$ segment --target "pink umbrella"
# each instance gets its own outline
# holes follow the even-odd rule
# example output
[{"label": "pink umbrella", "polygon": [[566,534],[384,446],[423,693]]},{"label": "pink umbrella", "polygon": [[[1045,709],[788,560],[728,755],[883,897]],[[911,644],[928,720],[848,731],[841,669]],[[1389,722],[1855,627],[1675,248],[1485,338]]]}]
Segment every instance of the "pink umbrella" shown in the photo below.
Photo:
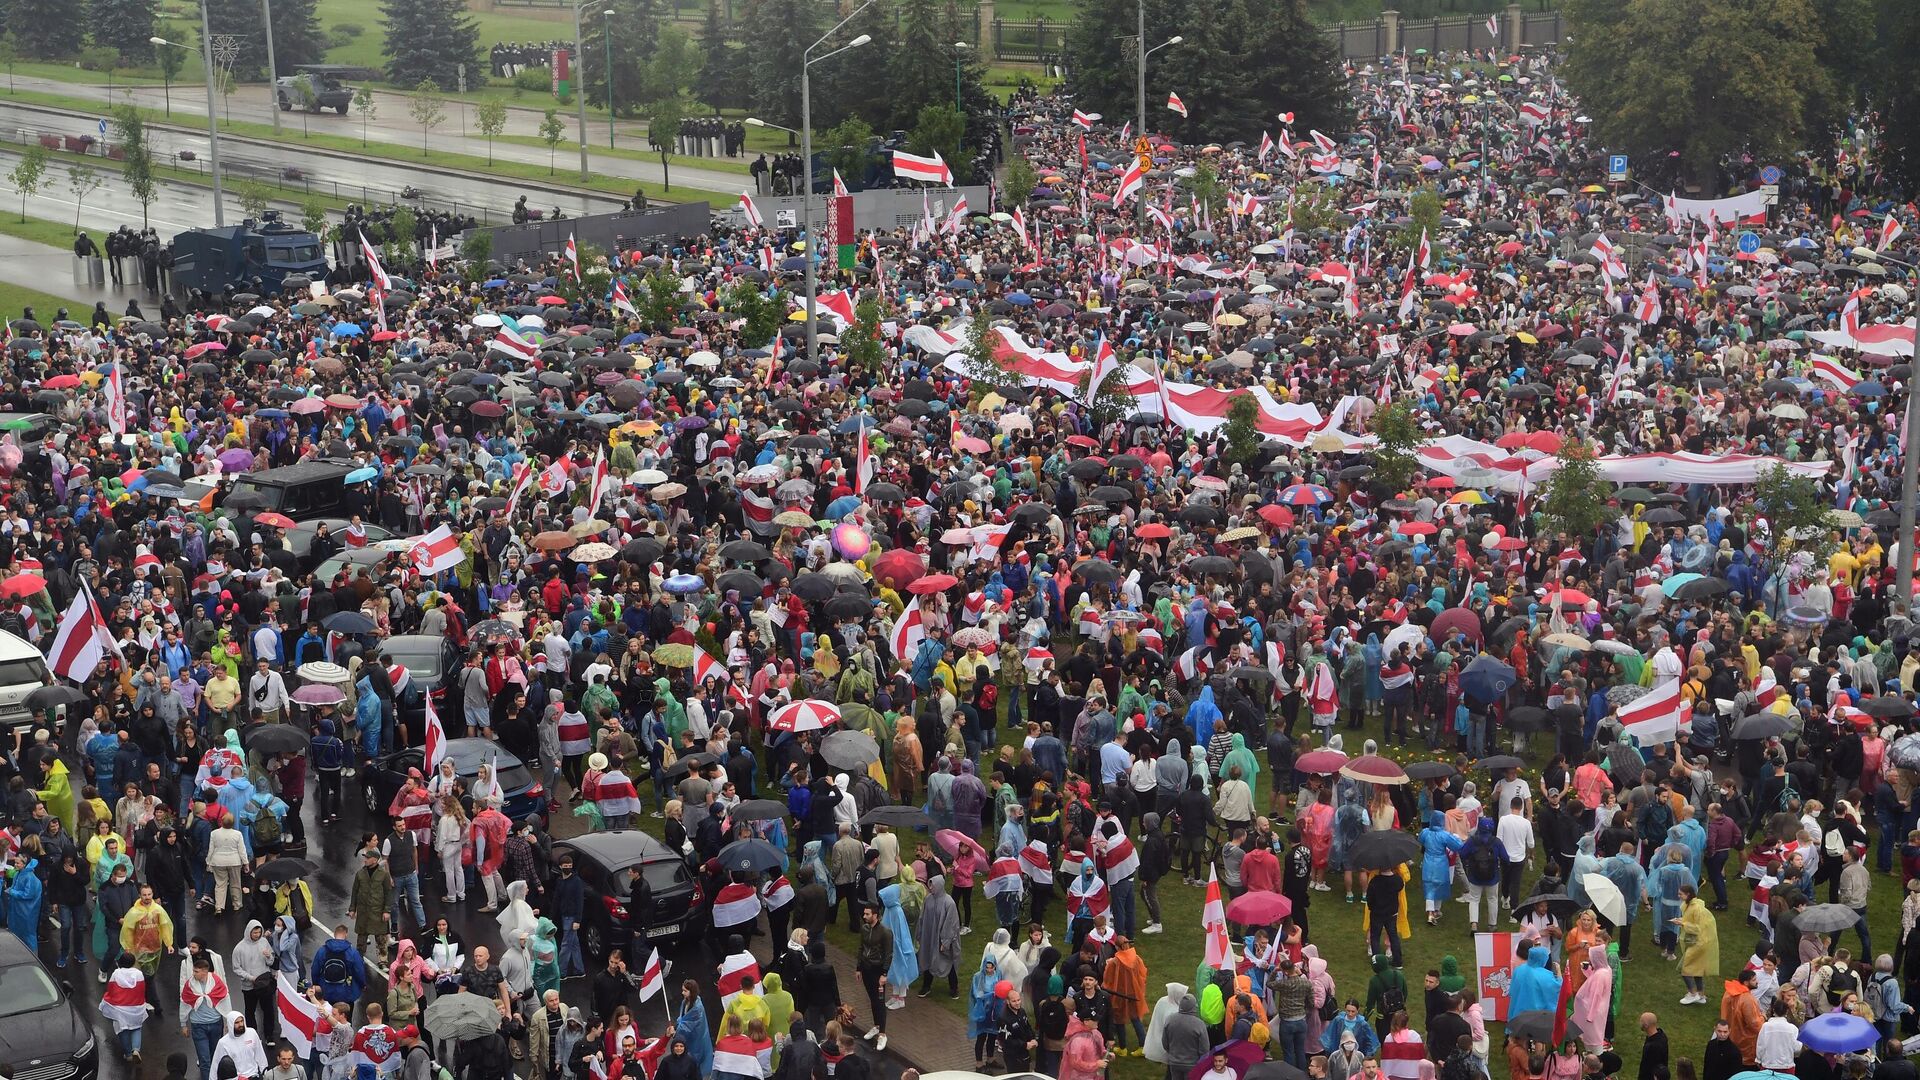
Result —
[{"label": "pink umbrella", "polygon": [[1447,330],[1449,335],[1461,337],[1470,336],[1477,332],[1477,327],[1470,323],[1458,322],[1449,326]]},{"label": "pink umbrella", "polygon": [[210,341],[197,343],[186,350],[185,357],[190,360],[195,359],[204,354],[211,351],[225,351],[226,347],[223,343]]},{"label": "pink umbrella", "polygon": [[972,849],[981,859],[987,858],[987,852],[981,844],[961,831],[953,829],[947,829],[936,832],[935,839],[941,849],[956,857],[964,850]]},{"label": "pink umbrella", "polygon": [[833,547],[843,558],[856,561],[864,557],[872,548],[872,538],[856,524],[843,523],[834,527],[830,535],[830,540]]},{"label": "pink umbrella", "polygon": [[292,694],[292,701],[311,706],[328,706],[342,704],[345,699],[344,693],[335,686],[322,683],[309,683],[302,686]]},{"label": "pink umbrella", "polygon": [[1265,1049],[1247,1040],[1232,1040],[1212,1049],[1190,1070],[1188,1080],[1199,1080],[1213,1069],[1213,1055],[1224,1055],[1228,1061],[1228,1068],[1238,1077],[1244,1077],[1250,1069],[1265,1059]]},{"label": "pink umbrella", "polygon": [[288,411],[295,414],[307,415],[325,411],[326,404],[323,399],[312,397],[306,397],[293,402],[288,406]]},{"label": "pink umbrella", "polygon": [[1226,908],[1226,915],[1229,921],[1239,925],[1253,927],[1274,925],[1291,915],[1292,903],[1286,896],[1269,891],[1257,890],[1248,892],[1234,899]]},{"label": "pink umbrella", "polygon": [[1331,774],[1339,771],[1348,761],[1348,756],[1339,751],[1323,749],[1309,752],[1296,759],[1294,767],[1301,772],[1316,774]]}]

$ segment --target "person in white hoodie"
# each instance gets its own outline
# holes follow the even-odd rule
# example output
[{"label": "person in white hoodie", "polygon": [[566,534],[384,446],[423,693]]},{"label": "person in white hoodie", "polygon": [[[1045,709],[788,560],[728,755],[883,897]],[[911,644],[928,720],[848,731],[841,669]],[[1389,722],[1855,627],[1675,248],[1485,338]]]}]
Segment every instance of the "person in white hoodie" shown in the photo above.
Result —
[{"label": "person in white hoodie", "polygon": [[245,1016],[237,1011],[227,1015],[227,1033],[217,1044],[212,1058],[210,1076],[219,1076],[221,1062],[228,1060],[234,1062],[237,1077],[241,1080],[256,1080],[271,1067],[258,1034],[247,1027]]},{"label": "person in white hoodie", "polygon": [[257,1031],[270,1035],[273,1031],[277,1012],[277,988],[275,980],[277,952],[259,920],[249,920],[241,938],[231,951],[228,968],[234,983],[229,987],[242,990],[244,1005],[241,1013],[252,1020]]},{"label": "person in white hoodie", "polygon": [[239,912],[243,908],[242,869],[248,858],[245,841],[242,835],[234,826],[234,818],[230,813],[222,816],[220,824],[209,834],[205,864],[213,879],[214,890],[214,910],[216,914],[228,910]]}]

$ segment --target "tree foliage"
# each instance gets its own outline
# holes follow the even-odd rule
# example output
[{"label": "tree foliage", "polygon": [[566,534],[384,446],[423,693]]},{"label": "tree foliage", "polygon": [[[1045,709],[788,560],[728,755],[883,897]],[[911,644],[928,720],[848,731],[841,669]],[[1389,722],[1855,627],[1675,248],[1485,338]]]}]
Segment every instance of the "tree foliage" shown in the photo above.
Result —
[{"label": "tree foliage", "polygon": [[363,146],[367,146],[367,135],[369,122],[377,115],[377,100],[370,87],[362,86],[355,89],[350,106],[362,117],[363,131]]},{"label": "tree foliage", "polygon": [[843,179],[852,187],[863,187],[875,158],[872,149],[874,130],[866,120],[856,117],[850,117],[815,137],[815,146],[830,167],[839,171]]},{"label": "tree foliage", "polygon": [[445,120],[446,113],[445,97],[431,78],[422,78],[415,87],[409,99],[409,116],[423,129],[423,157],[428,151],[428,135]]},{"label": "tree foliage", "polygon": [[804,52],[831,25],[824,21],[825,8],[812,0],[749,0],[743,24],[753,29],[746,51],[748,62],[748,96],[754,116],[791,128],[801,128],[801,76]]},{"label": "tree foliage", "polygon": [[727,295],[726,309],[731,315],[743,321],[739,339],[751,345],[772,341],[785,319],[785,302],[780,292],[775,289],[771,294],[763,293],[752,281],[742,278]]},{"label": "tree foliage", "polygon": [[1038,173],[1022,154],[1011,157],[1005,169],[1000,189],[1001,198],[1005,206],[1024,206],[1038,184]]},{"label": "tree foliage", "polygon": [[973,318],[969,328],[969,337],[961,364],[970,383],[970,401],[977,402],[990,392],[1019,387],[1023,384],[1020,376],[1003,368],[997,360],[996,349],[999,340],[984,313],[978,313]]},{"label": "tree foliage", "polygon": [[20,0],[11,0],[9,14],[24,16],[7,20],[9,28],[16,38],[21,56],[37,60],[70,58],[78,55],[85,42],[87,21],[85,0],[33,0],[28,11]]},{"label": "tree foliage", "polygon": [[1263,438],[1258,429],[1259,404],[1251,393],[1242,392],[1235,395],[1229,405],[1225,423],[1221,429],[1225,445],[1223,456],[1228,463],[1240,465],[1244,471],[1255,462]]},{"label": "tree foliage", "polygon": [[1203,160],[1194,167],[1192,175],[1180,179],[1179,187],[1192,201],[1202,207],[1210,215],[1218,215],[1226,211],[1227,187],[1221,180],[1217,168],[1209,161]]},{"label": "tree foliage", "polygon": [[157,180],[155,174],[155,161],[140,112],[129,104],[114,108],[113,119],[114,139],[123,156],[123,176],[130,192],[142,206],[143,228],[147,223],[147,216],[151,206],[157,199]]},{"label": "tree foliage", "polygon": [[24,144],[21,154],[14,167],[6,177],[21,197],[21,222],[27,221],[27,201],[45,188],[49,179],[47,172],[50,155],[47,149],[36,141]]},{"label": "tree foliage", "polygon": [[695,85],[695,97],[716,110],[742,107],[747,103],[746,82],[742,75],[745,65],[745,55],[733,24],[724,19],[720,0],[709,0],[701,39],[702,63]]},{"label": "tree foliage", "polygon": [[1692,0],[1686,4],[1647,0],[1568,0],[1563,6],[1569,39],[1563,81],[1595,119],[1594,142],[1642,161],[1642,174],[1654,179],[1674,149],[1681,178],[1717,189],[1723,159],[1736,154],[1755,161],[1786,160],[1808,145],[1838,97],[1833,71],[1820,61],[1829,39],[1816,0]]},{"label": "tree foliage", "polygon": [[[885,88],[894,126],[905,127],[916,121],[923,107],[938,103],[966,110],[970,86],[979,87],[983,73],[973,49],[957,49],[954,44],[971,38],[971,27],[961,23],[958,5],[946,0],[899,0],[895,5],[899,23],[898,35],[887,55]],[[956,101],[956,68],[961,90]]]},{"label": "tree foliage", "polygon": [[[327,42],[319,24],[316,0],[272,0],[274,61],[279,73],[289,73],[296,65],[324,62]],[[266,72],[266,32],[260,0],[207,0],[209,29],[216,34],[230,34],[239,38],[239,51],[233,63],[233,72],[244,81],[263,77]],[[198,27],[196,22],[188,41],[198,50]],[[101,0],[118,3],[127,0]]]},{"label": "tree foliage", "polygon": [[142,64],[153,58],[154,50],[149,38],[155,35],[158,0],[90,0],[87,6],[90,38],[95,45],[111,48],[130,64]]},{"label": "tree foliage", "polygon": [[1289,207],[1289,223],[1302,235],[1323,228],[1334,228],[1343,208],[1336,194],[1325,184],[1311,181],[1300,184],[1295,188]]},{"label": "tree foliage", "polygon": [[538,130],[541,141],[548,147],[550,156],[549,165],[549,175],[553,174],[555,168],[554,163],[557,147],[565,133],[565,126],[559,117],[557,108],[548,108],[545,112]]},{"label": "tree foliage", "polygon": [[[590,105],[607,106],[608,45],[610,41],[614,89],[613,102],[616,115],[635,117],[644,102],[651,100],[648,90],[648,68],[660,39],[660,15],[657,0],[610,0],[606,5],[591,7],[583,12],[582,52],[576,70],[576,80]],[[614,16],[601,15],[604,10],[614,10]]]},{"label": "tree foliage", "polygon": [[1814,478],[1794,473],[1783,465],[1776,465],[1756,478],[1749,522],[1763,517],[1768,525],[1765,530],[1750,529],[1751,534],[1764,537],[1769,553],[1776,557],[1792,549],[1815,547],[1824,542],[1833,526],[1831,506]]},{"label": "tree foliage", "polygon": [[[1146,92],[1149,128],[1164,129],[1176,124],[1183,141],[1257,140],[1261,129],[1271,129],[1276,112],[1294,111],[1300,127],[1332,131],[1346,126],[1349,113],[1340,58],[1331,40],[1308,19],[1306,0],[1147,0],[1146,37],[1150,48],[1181,34],[1184,42],[1154,53],[1149,64]],[[1067,43],[1067,59],[1077,104],[1115,118],[1134,114],[1137,61],[1132,43],[1115,40],[1135,35],[1137,0],[1081,0]],[[1169,91],[1177,91],[1190,112],[1183,122],[1162,107]]]},{"label": "tree foliage", "polygon": [[478,62],[481,47],[478,25],[461,0],[383,0],[388,79],[397,85],[414,86],[425,80],[445,92],[458,87],[458,66],[464,62],[472,70]]},{"label": "tree foliage", "polygon": [[886,349],[881,340],[879,303],[873,297],[865,297],[855,306],[855,321],[842,339],[842,350],[850,368],[876,375],[881,372],[887,356]]},{"label": "tree foliage", "polygon": [[909,135],[908,145],[911,152],[917,155],[929,156],[937,151],[952,169],[956,182],[967,182],[970,163],[965,157],[962,150],[967,124],[965,115],[950,104],[933,104],[924,106],[919,111],[915,125]]},{"label": "tree foliage", "polygon": [[504,130],[508,117],[507,107],[504,101],[498,98],[488,98],[478,105],[476,111],[476,124],[488,144],[488,160],[491,165],[493,158],[493,142]]},{"label": "tree foliage", "polygon": [[1374,472],[1373,479],[1377,486],[1393,494],[1405,490],[1420,470],[1416,452],[1426,436],[1420,425],[1414,408],[1407,399],[1396,399],[1375,413],[1369,426],[1378,441],[1373,454]]},{"label": "tree foliage", "polygon": [[1392,250],[1404,253],[1417,248],[1424,234],[1433,258],[1439,259],[1442,249],[1443,203],[1437,190],[1431,184],[1418,189],[1409,201],[1408,208],[1409,225],[1387,234],[1388,245]]},{"label": "tree foliage", "polygon": [[1615,519],[1619,513],[1607,504],[1613,490],[1600,473],[1592,447],[1584,440],[1574,439],[1565,442],[1557,455],[1559,465],[1544,484],[1544,492],[1538,504],[1539,513],[1549,528],[1578,542],[1590,538],[1596,530]]},{"label": "tree foliage", "polygon": [[682,300],[680,275],[664,269],[649,273],[642,283],[644,287],[637,299],[636,308],[643,323],[663,333],[675,324]]}]

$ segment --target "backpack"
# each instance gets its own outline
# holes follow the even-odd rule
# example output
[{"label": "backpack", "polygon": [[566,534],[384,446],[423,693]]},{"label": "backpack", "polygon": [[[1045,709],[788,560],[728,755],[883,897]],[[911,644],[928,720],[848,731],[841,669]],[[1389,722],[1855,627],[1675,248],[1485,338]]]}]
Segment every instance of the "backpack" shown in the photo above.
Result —
[{"label": "backpack", "polygon": [[1490,879],[1497,879],[1500,873],[1499,857],[1490,844],[1475,844],[1467,847],[1463,853],[1465,866],[1471,879],[1483,881]]},{"label": "backpack", "polygon": [[279,843],[282,838],[282,828],[279,818],[269,809],[262,809],[257,813],[252,824],[253,838],[257,845],[271,846]]},{"label": "backpack", "polygon": [[1892,997],[1888,992],[1888,986],[1894,986],[1897,994],[1897,985],[1892,974],[1885,972],[1879,972],[1874,975],[1872,982],[1874,993],[1869,998],[1876,1020],[1887,1018],[1888,1005]]},{"label": "backpack", "polygon": [[336,986],[350,984],[351,974],[349,966],[343,955],[336,951],[329,951],[322,963],[320,970],[321,981],[327,984]]},{"label": "backpack", "polygon": [[1381,1011],[1380,1015],[1383,1021],[1389,1020],[1398,1012],[1404,1009],[1406,1004],[1406,995],[1404,987],[1389,987],[1382,991],[1380,1006]]},{"label": "backpack", "polygon": [[997,705],[998,693],[997,683],[987,682],[980,686],[977,697],[979,708],[991,716]]},{"label": "backpack", "polygon": [[304,882],[296,882],[289,895],[289,908],[299,935],[305,935],[312,927],[312,918],[308,892]]}]

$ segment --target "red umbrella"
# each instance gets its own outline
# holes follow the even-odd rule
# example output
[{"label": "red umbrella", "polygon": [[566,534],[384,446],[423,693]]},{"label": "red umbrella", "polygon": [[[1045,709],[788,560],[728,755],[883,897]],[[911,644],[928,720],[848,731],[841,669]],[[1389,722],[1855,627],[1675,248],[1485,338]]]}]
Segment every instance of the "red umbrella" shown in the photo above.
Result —
[{"label": "red umbrella", "polygon": [[1229,921],[1242,926],[1265,926],[1277,924],[1291,915],[1292,905],[1288,898],[1280,894],[1267,891],[1250,891],[1232,900],[1227,906],[1226,914]]},{"label": "red umbrella", "polygon": [[80,385],[80,379],[76,374],[67,373],[50,377],[41,385],[46,389],[65,389],[74,388]]},{"label": "red umbrella", "polygon": [[369,340],[376,343],[399,339],[403,335],[399,332],[394,330],[389,329],[375,332]]},{"label": "red umbrella", "polygon": [[[1580,590],[1569,588],[1561,588],[1558,592],[1559,601],[1563,607],[1568,606],[1583,606],[1593,601],[1591,597]],[[1549,595],[1548,599],[1551,601],[1553,597]]]},{"label": "red umbrella", "polygon": [[549,295],[538,298],[535,302],[538,306],[563,306],[568,302],[563,298],[556,295]]},{"label": "red umbrella", "polygon": [[1190,1071],[1187,1080],[1200,1080],[1213,1069],[1213,1055],[1224,1055],[1228,1060],[1228,1067],[1236,1077],[1244,1077],[1248,1070],[1265,1060],[1265,1048],[1245,1040],[1232,1040],[1217,1047],[1203,1056]]},{"label": "red umbrella", "polygon": [[47,583],[43,577],[35,574],[23,573],[0,581],[0,596],[9,599],[19,599],[44,591]]},{"label": "red umbrella", "polygon": [[1396,531],[1405,535],[1432,535],[1437,532],[1437,528],[1432,522],[1418,521],[1409,521],[1396,526]]},{"label": "red umbrella", "polygon": [[1290,509],[1279,504],[1269,504],[1259,507],[1258,515],[1275,528],[1283,528],[1292,527],[1296,522],[1295,516]]},{"label": "red umbrella", "polygon": [[957,578],[950,574],[940,573],[921,577],[909,583],[908,592],[917,595],[929,595],[951,589],[959,583]]},{"label": "red umbrella", "polygon": [[1135,536],[1140,539],[1168,539],[1172,534],[1171,529],[1166,524],[1158,522],[1149,522],[1139,527],[1135,532]]},{"label": "red umbrella", "polygon": [[1097,441],[1091,437],[1081,434],[1067,436],[1066,443],[1073,446],[1091,449],[1099,445]]},{"label": "red umbrella", "polygon": [[875,561],[872,568],[873,579],[886,586],[895,589],[907,588],[926,573],[926,565],[924,559],[914,551],[903,548],[896,548],[883,552]]},{"label": "red umbrella", "polygon": [[1339,751],[1323,749],[1309,752],[1296,759],[1294,768],[1302,772],[1317,774],[1331,774],[1339,771],[1348,761],[1348,756]]},{"label": "red umbrella", "polygon": [[268,512],[257,515],[254,519],[256,523],[278,528],[292,529],[298,524],[292,519],[282,514],[275,512]]},{"label": "red umbrella", "polygon": [[1482,622],[1479,614],[1467,608],[1450,608],[1437,615],[1429,628],[1430,635],[1437,641],[1443,640],[1447,636],[1457,630],[1466,636],[1470,641],[1480,641],[1483,636]]},{"label": "red umbrella", "polygon": [[1399,784],[1407,782],[1409,778],[1405,770],[1395,762],[1376,754],[1367,754],[1349,761],[1339,771],[1342,776],[1369,783],[1380,784]]}]

